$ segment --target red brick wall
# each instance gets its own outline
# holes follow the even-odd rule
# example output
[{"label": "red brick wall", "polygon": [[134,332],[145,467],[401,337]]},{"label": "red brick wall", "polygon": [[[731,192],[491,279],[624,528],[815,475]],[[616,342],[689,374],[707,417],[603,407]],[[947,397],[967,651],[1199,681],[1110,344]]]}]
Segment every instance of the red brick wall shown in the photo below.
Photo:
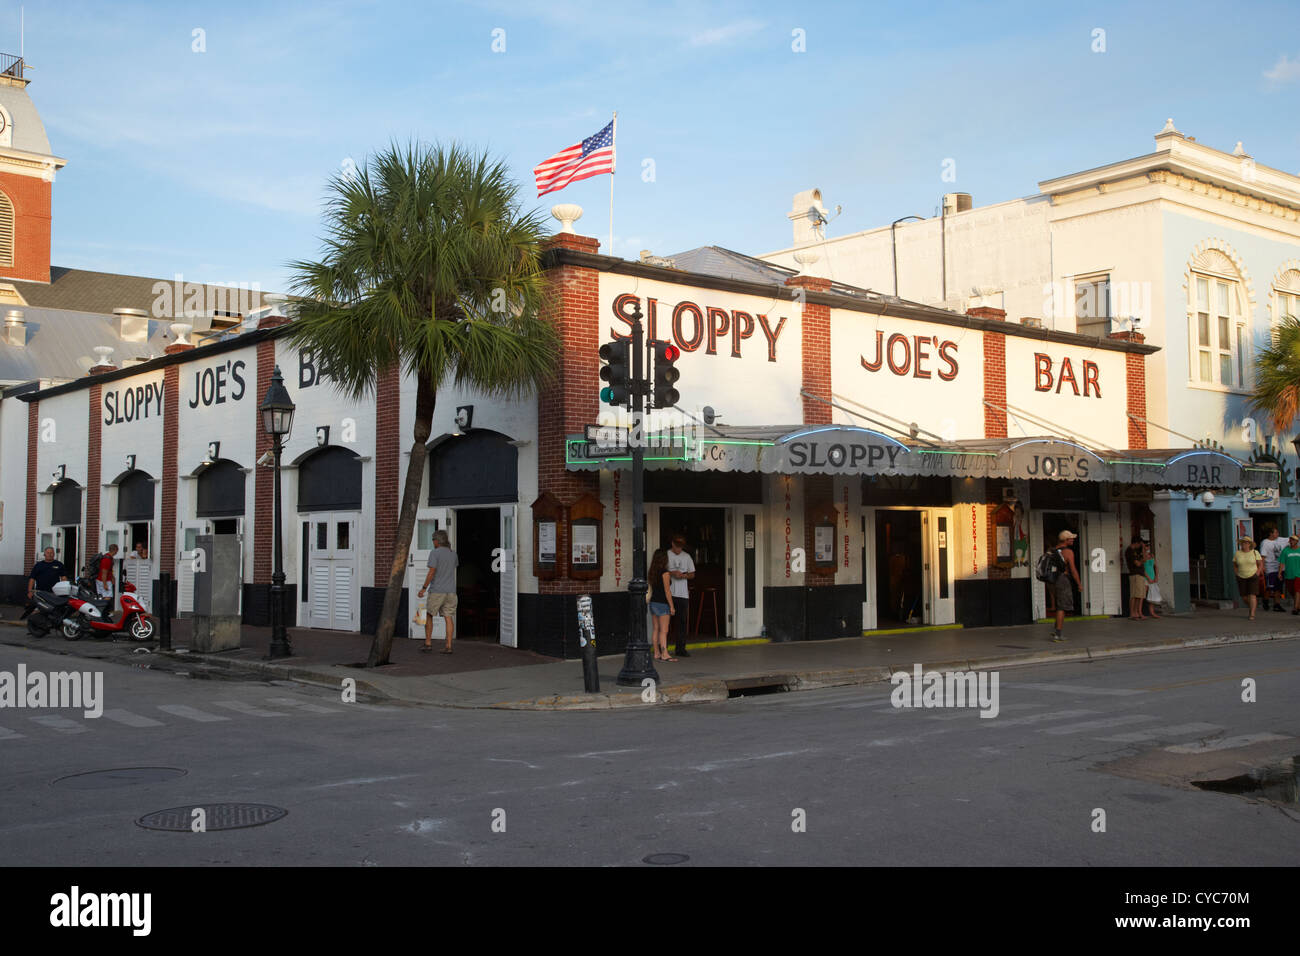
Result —
[{"label": "red brick wall", "polygon": [[[1145,385],[1145,355],[1134,353],[1126,353],[1127,412],[1141,419],[1145,419],[1146,413]],[[1147,426],[1145,421],[1128,418],[1128,448],[1143,449],[1147,447]],[[1128,331],[1110,333],[1110,338],[1139,343],[1144,342],[1144,337],[1141,333]]]},{"label": "red brick wall", "polygon": [[180,368],[172,364],[164,369],[163,386],[163,449],[161,491],[161,525],[159,537],[159,572],[175,573],[177,546],[178,457],[177,452],[180,396],[179,382]]},{"label": "red brick wall", "polygon": [[51,208],[52,183],[43,179],[11,173],[0,173],[0,190],[12,201],[15,216],[14,233],[14,263],[12,267],[0,267],[0,274],[7,278],[48,283],[50,279]]},{"label": "red brick wall", "polygon": [[85,534],[87,539],[84,554],[91,555],[100,550],[102,542],[99,537],[100,523],[102,449],[102,420],[100,414],[102,394],[102,385],[94,384],[87,389],[88,396],[89,414]]},{"label": "red brick wall", "polygon": [[24,547],[25,563],[24,572],[29,571],[35,562],[35,556],[37,525],[38,491],[37,480],[40,421],[39,414],[39,402],[31,402],[29,406],[28,423],[27,460],[26,531],[26,539]]},{"label": "red brick wall", "polygon": [[374,587],[386,587],[391,573],[393,553],[400,505],[399,501],[400,441],[400,367],[395,365],[378,376],[376,395],[375,510]]},{"label": "red brick wall", "polygon": [[[255,496],[253,531],[254,563],[252,584],[270,584],[273,564],[274,504],[274,469],[254,464]],[[255,462],[272,449],[272,440],[262,427],[259,406],[269,387],[275,366],[275,340],[266,340],[257,344],[257,402],[254,407],[256,436]]]},{"label": "red brick wall", "polygon": [[[984,370],[984,401],[998,407],[984,406],[984,438],[1007,437],[1006,386],[1005,335],[998,332],[984,331],[983,336]],[[1005,311],[988,307],[978,307],[968,310],[967,314],[977,318],[999,321],[1005,321]]]},{"label": "red brick wall", "polygon": [[[824,304],[804,303],[802,311],[802,390],[819,397],[822,402],[803,397],[803,421],[807,424],[830,424],[832,420],[832,408],[823,402],[830,401],[832,389],[830,359],[830,308]],[[811,276],[795,276],[786,280],[787,285],[815,291],[830,291],[830,280]]]},{"label": "red brick wall", "polygon": [[[598,473],[565,471],[565,435],[581,432],[584,425],[597,423],[599,411],[599,345],[603,342],[598,311],[598,272],[592,268],[564,265],[551,270],[549,277],[553,302],[549,318],[560,331],[561,341],[556,383],[538,395],[538,473],[539,493],[549,491],[567,507],[584,494],[600,494]],[[558,234],[549,241],[551,246],[595,253],[600,246],[596,239],[571,234]],[[575,593],[590,590],[592,582],[558,579],[538,582],[541,593]],[[566,555],[569,547],[567,528],[563,529],[556,546]]]}]

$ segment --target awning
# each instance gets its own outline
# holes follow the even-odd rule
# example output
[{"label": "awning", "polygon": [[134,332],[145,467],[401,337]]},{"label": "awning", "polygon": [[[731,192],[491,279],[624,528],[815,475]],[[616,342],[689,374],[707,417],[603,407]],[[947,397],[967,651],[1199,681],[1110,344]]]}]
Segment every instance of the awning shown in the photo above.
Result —
[{"label": "awning", "polygon": [[[979,439],[940,445],[906,441],[869,429],[835,425],[823,426],[718,427],[647,435],[644,459],[646,468],[779,474],[939,476],[1127,483],[1179,489],[1277,488],[1279,475],[1276,465],[1244,463],[1224,453],[1208,449],[1095,449],[1055,436],[1006,439]],[[566,442],[566,464],[569,470],[624,469],[632,460],[626,449],[604,448],[573,435]]]}]

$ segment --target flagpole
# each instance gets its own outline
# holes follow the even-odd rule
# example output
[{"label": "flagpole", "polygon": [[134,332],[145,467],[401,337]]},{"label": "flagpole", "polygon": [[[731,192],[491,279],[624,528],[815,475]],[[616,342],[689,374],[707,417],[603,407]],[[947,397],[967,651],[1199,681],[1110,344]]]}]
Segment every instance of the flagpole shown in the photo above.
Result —
[{"label": "flagpole", "polygon": [[611,166],[609,216],[609,247],[608,254],[614,256],[614,175],[616,164],[616,142],[617,120],[617,110],[613,115],[613,126],[611,140],[613,148],[613,162]]}]

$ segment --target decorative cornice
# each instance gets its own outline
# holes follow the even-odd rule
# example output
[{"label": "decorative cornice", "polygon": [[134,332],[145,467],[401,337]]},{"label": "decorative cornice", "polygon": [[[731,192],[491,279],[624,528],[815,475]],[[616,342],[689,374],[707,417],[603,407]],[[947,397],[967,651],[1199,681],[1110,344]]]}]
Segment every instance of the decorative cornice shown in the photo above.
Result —
[{"label": "decorative cornice", "polygon": [[1300,221],[1300,207],[1264,199],[1167,170],[1152,170],[1146,174],[1149,181],[1156,184],[1167,185],[1210,198],[1232,203],[1235,205],[1269,214],[1292,221]]}]

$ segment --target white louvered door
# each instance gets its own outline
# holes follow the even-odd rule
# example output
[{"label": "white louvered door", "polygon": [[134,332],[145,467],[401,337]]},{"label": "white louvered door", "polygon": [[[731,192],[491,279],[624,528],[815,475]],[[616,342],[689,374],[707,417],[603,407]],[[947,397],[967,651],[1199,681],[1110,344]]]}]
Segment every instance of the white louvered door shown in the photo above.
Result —
[{"label": "white louvered door", "polygon": [[308,538],[308,564],[306,604],[308,626],[318,628],[355,631],[359,629],[359,596],[357,558],[357,538],[360,514],[339,512],[310,515],[306,523]]}]

